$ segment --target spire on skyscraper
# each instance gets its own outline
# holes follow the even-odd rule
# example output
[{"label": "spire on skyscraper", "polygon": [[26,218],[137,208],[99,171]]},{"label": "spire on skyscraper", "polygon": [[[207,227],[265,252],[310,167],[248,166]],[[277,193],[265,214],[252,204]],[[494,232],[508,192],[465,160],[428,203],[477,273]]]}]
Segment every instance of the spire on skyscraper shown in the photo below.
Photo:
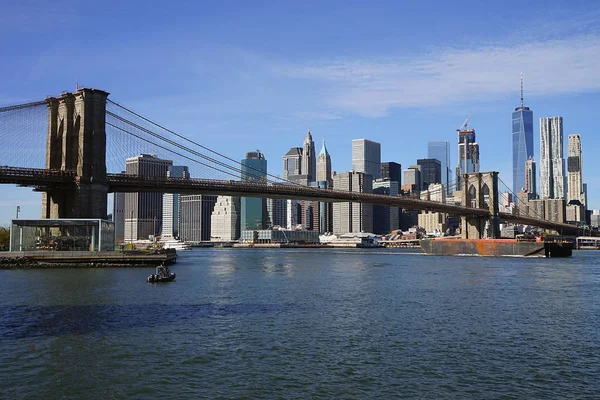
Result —
[{"label": "spire on skyscraper", "polygon": [[524,106],[523,89],[523,74],[522,71],[520,76],[521,88],[521,98],[520,96],[521,104],[521,108],[525,107]]},{"label": "spire on skyscraper", "polygon": [[323,138],[323,143],[322,148],[319,154],[319,156],[323,155],[327,155],[329,154],[326,148],[325,141]]}]

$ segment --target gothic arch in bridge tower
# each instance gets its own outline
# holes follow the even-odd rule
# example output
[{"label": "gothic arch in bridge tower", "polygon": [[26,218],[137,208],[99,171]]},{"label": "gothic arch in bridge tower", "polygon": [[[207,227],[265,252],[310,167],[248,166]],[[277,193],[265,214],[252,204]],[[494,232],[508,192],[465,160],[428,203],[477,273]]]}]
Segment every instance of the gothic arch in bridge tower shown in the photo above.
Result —
[{"label": "gothic arch in bridge tower", "polygon": [[489,217],[474,215],[461,216],[461,229],[463,238],[498,238],[499,236],[498,212],[499,214],[498,201],[498,172],[489,172],[466,174],[463,175],[464,184],[462,196],[464,200],[463,205],[473,208],[489,210],[490,215]]}]

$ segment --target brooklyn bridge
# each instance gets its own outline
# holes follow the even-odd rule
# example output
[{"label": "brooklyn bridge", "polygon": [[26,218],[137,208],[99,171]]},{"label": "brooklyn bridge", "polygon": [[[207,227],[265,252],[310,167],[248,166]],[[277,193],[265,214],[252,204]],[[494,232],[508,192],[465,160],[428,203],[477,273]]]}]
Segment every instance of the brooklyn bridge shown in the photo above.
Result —
[{"label": "brooklyn bridge", "polygon": [[[462,206],[404,196],[393,196],[309,187],[291,183],[269,173],[260,183],[240,180],[241,169],[240,162],[224,154],[185,137],[122,105],[109,99],[109,92],[86,88],[37,101],[0,108],[0,130],[3,142],[0,166],[0,183],[29,187],[42,193],[42,217],[47,218],[106,218],[108,194],[118,192],[148,192],[222,195],[267,198],[278,198],[330,202],[349,202],[398,207],[405,209],[435,211],[459,216],[470,237],[481,237],[485,226],[492,226],[492,237],[498,236],[498,224],[504,221],[530,225],[553,230],[565,234],[579,235],[584,232],[575,226],[516,213],[499,212],[498,172],[487,172],[465,175],[462,193]],[[149,177],[121,173],[126,158],[139,153],[161,153],[176,161],[190,165],[191,178]]]}]

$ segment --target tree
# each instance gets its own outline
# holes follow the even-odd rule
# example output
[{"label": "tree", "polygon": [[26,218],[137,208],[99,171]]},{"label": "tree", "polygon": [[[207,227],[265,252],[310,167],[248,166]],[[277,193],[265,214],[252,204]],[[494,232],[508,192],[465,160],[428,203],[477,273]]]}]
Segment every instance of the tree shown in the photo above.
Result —
[{"label": "tree", "polygon": [[10,233],[10,229],[5,227],[0,227],[0,251],[7,251],[9,248]]}]

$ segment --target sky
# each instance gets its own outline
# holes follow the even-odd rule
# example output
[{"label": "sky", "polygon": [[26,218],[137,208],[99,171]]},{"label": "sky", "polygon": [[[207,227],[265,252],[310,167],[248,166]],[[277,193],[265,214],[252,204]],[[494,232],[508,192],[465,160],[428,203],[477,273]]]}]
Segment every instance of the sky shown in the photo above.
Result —
[{"label": "sky", "polygon": [[[236,1],[96,1],[4,1],[0,15],[1,53],[0,106],[39,100],[79,86],[97,88],[110,92],[110,99],[234,159],[243,159],[246,152],[259,149],[267,158],[269,174],[281,174],[282,156],[292,147],[301,146],[307,131],[311,130],[318,153],[325,139],[334,170],[341,172],[351,170],[351,141],[362,137],[382,143],[382,161],[396,161],[404,168],[427,156],[427,141],[448,140],[451,145],[451,167],[457,164],[456,128],[471,114],[470,127],[476,129],[482,171],[496,170],[505,184],[512,185],[511,113],[520,103],[520,73],[524,73],[524,103],[534,111],[534,156],[539,160],[539,117],[563,116],[565,152],[568,134],[581,134],[584,182],[588,183],[589,209],[600,209],[600,160],[594,153],[600,146],[597,119],[600,103],[600,3],[593,1],[513,1],[493,2],[471,1]],[[4,185],[0,187],[0,226],[7,226],[20,205],[22,218],[40,218],[42,197],[30,189]]]}]

